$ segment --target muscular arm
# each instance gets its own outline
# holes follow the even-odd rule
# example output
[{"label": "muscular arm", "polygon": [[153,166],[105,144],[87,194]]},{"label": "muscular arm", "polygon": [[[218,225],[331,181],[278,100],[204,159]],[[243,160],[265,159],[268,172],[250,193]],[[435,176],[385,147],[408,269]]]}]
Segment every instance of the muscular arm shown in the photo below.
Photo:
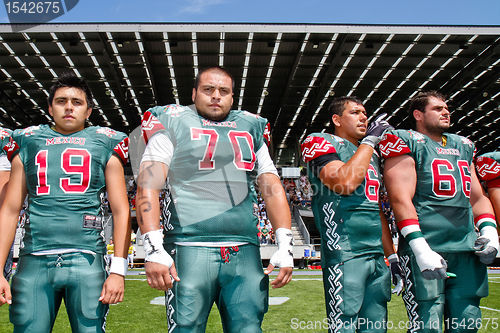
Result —
[{"label": "muscular arm", "polygon": [[337,160],[331,162],[324,166],[321,171],[319,177],[323,184],[336,193],[344,195],[351,195],[354,191],[363,181],[370,163],[373,152],[373,148],[369,145],[361,144],[355,153],[347,163]]},{"label": "muscular arm", "polygon": [[[105,171],[106,187],[108,194],[108,199],[113,215],[113,224],[114,256],[113,261],[123,258],[127,258],[128,249],[128,245],[130,241],[130,215],[126,189],[125,185],[124,170],[122,163],[116,156],[112,156],[108,162]],[[101,294],[100,301],[106,304],[114,304],[123,300],[124,290],[124,276],[117,274],[112,271],[105,283]]]},{"label": "muscular arm", "polygon": [[[20,210],[21,210],[27,191],[25,173],[23,164],[19,156],[15,156],[12,162],[12,166],[10,178],[7,186],[6,195],[0,209],[0,267],[4,267],[11,245],[14,239]],[[11,302],[11,297],[10,288],[8,283],[3,276],[3,274],[0,274],[0,305]]]},{"label": "muscular arm", "polygon": [[151,161],[141,162],[137,184],[137,192],[136,199],[137,217],[141,233],[144,234],[151,231],[160,229],[160,216],[159,195],[164,186],[168,171],[167,165],[161,162]]},{"label": "muscular arm", "polygon": [[10,171],[0,171],[0,203],[2,203],[4,199],[6,192],[7,188],[6,185],[9,180],[10,176]]},{"label": "muscular arm", "polygon": [[390,229],[385,214],[380,209],[379,213],[381,221],[382,229],[382,241],[385,257],[389,257],[391,255],[395,253],[394,246]]},{"label": "muscular arm", "polygon": [[491,203],[487,196],[486,196],[484,191],[480,183],[475,170],[476,170],[475,166],[472,164],[470,168],[471,172],[471,187],[470,202],[473,210],[473,214],[475,218],[483,214],[494,214],[493,208]]},{"label": "muscular arm", "polygon": [[407,155],[401,155],[401,156],[390,158],[385,161],[384,170],[384,182],[387,190],[391,205],[395,215],[396,221],[418,218],[417,213],[412,201],[415,192],[417,179],[414,159]]},{"label": "muscular arm", "polygon": [[489,197],[495,212],[496,219],[497,223],[497,230],[498,228],[500,233],[500,187],[492,187],[488,189],[488,191]]},{"label": "muscular arm", "polygon": [[[290,233],[291,225],[291,220],[290,209],[287,202],[284,190],[278,177],[272,173],[263,173],[258,178],[258,183],[264,200],[266,204],[266,210],[274,230],[277,232],[279,228],[284,228],[280,232],[287,228]],[[271,282],[273,288],[279,288],[289,283],[292,278],[293,267],[280,267],[279,273],[275,280]],[[270,263],[265,272],[268,275],[275,267]],[[291,259],[291,266],[293,266],[293,257]],[[280,250],[280,244],[278,244],[278,253]],[[285,250],[287,244],[283,244]],[[277,233],[277,239],[279,242],[278,235]],[[290,257],[294,255],[290,253]],[[285,253],[286,257],[289,254]],[[290,243],[291,241],[291,234],[290,237]],[[291,251],[291,245],[289,245]]]},{"label": "muscular arm", "polygon": [[290,209],[287,202],[284,190],[279,179],[275,174],[269,173],[263,173],[258,178],[258,184],[262,194],[262,196],[266,204],[266,210],[274,230],[281,228],[291,229],[291,220]]},{"label": "muscular arm", "polygon": [[154,161],[145,161],[141,163],[137,183],[138,185],[136,199],[136,206],[139,226],[142,234],[151,233],[154,240],[147,240],[149,245],[145,244],[145,250],[154,250],[151,257],[146,252],[145,266],[148,283],[153,288],[166,291],[173,286],[173,280],[180,281],[175,266],[171,258],[164,249],[161,238],[160,223],[160,216],[159,195],[160,191],[164,186],[168,171],[168,167],[165,163]]}]

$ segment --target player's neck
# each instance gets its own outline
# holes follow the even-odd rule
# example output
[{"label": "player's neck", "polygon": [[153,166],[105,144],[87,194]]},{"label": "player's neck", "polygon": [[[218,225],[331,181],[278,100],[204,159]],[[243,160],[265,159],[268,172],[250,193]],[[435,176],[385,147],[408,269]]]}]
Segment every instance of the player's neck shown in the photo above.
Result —
[{"label": "player's neck", "polygon": [[445,138],[442,131],[439,131],[433,132],[425,130],[426,129],[417,128],[417,131],[422,134],[426,135],[428,137],[432,140],[444,146],[445,144],[446,146],[446,141],[442,139]]}]

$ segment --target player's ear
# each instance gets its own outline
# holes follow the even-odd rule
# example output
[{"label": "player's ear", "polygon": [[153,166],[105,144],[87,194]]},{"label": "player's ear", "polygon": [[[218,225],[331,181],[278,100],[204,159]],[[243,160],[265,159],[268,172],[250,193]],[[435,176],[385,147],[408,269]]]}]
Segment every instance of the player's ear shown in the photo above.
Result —
[{"label": "player's ear", "polygon": [[337,114],[333,114],[332,117],[332,123],[336,126],[340,126],[340,116]]},{"label": "player's ear", "polygon": [[50,116],[54,117],[53,116],[52,106],[50,104],[48,107],[48,109]]},{"label": "player's ear", "polygon": [[87,120],[90,116],[92,112],[92,108],[88,107],[90,108],[87,108],[86,118]]},{"label": "player's ear", "polygon": [[196,88],[193,88],[192,93],[192,98],[193,104],[195,102],[196,92]]},{"label": "player's ear", "polygon": [[413,115],[414,119],[418,121],[421,120],[422,120],[423,116],[423,112],[417,109],[413,110]]}]

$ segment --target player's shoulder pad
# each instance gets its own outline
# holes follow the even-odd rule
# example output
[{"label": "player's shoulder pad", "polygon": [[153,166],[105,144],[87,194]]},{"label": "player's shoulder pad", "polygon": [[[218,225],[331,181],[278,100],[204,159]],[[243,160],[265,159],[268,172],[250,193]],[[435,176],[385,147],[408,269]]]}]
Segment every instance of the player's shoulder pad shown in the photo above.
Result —
[{"label": "player's shoulder pad", "polygon": [[486,181],[492,180],[500,177],[500,152],[497,152],[496,156],[493,154],[489,153],[479,156],[476,160],[476,168],[479,176],[481,180]]},{"label": "player's shoulder pad", "polygon": [[268,147],[270,145],[271,135],[271,130],[270,125],[267,119],[251,112],[243,110],[231,110],[231,113],[238,118],[256,125],[262,130],[262,134],[265,142]]},{"label": "player's shoulder pad", "polygon": [[475,149],[475,145],[474,144],[471,140],[466,137],[457,134],[449,133],[445,133],[448,139],[448,141],[452,140],[456,142],[461,145],[463,145],[469,148]]},{"label": "player's shoulder pad", "polygon": [[128,160],[128,153],[129,139],[127,135],[123,132],[117,131],[108,127],[103,127],[97,126],[94,127],[96,135],[101,136],[101,140],[102,139],[109,142],[109,146],[113,151],[113,153],[117,155],[125,165]]},{"label": "player's shoulder pad", "polygon": [[156,106],[151,108],[146,111],[149,112],[153,115],[158,118],[163,115],[167,115],[171,117],[176,117],[190,109],[188,107],[176,104],[168,104],[170,105],[160,106]]},{"label": "player's shoulder pad", "polygon": [[409,130],[390,130],[385,133],[382,139],[379,144],[380,151],[383,158],[387,158],[394,157],[410,153],[409,142],[411,140],[425,140],[424,136],[417,132]]},{"label": "player's shoulder pad", "polygon": [[345,144],[345,140],[337,136],[331,134],[323,133],[313,133],[308,135],[301,145],[302,158],[306,163],[320,156],[328,154],[337,153],[337,149],[341,146]]}]

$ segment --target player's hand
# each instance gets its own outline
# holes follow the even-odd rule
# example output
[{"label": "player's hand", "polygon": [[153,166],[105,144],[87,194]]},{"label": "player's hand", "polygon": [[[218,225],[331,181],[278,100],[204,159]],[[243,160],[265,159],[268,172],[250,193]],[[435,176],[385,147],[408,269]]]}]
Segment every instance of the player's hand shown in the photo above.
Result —
[{"label": "player's hand", "polygon": [[474,246],[475,250],[475,254],[479,257],[480,261],[485,264],[489,264],[493,263],[495,259],[498,252],[498,246],[496,247],[494,246],[489,238],[485,236],[480,236],[475,242]]},{"label": "player's hand", "polygon": [[386,130],[394,129],[384,118],[388,115],[385,113],[383,113],[378,116],[372,121],[370,123],[366,131],[366,135],[361,142],[361,144],[367,144],[374,148],[381,141],[382,137]]},{"label": "player's hand", "polygon": [[148,284],[153,288],[165,291],[172,287],[174,281],[180,281],[172,258],[165,250],[163,246],[163,236],[161,230],[154,230],[144,234],[143,238],[145,254],[145,267]]},{"label": "player's hand", "polygon": [[404,286],[405,279],[403,274],[397,254],[393,254],[388,257],[388,259],[390,266],[391,273],[392,283],[395,286],[392,290],[392,294],[397,294],[398,296],[402,293]]},{"label": "player's hand", "polygon": [[156,262],[145,262],[145,267],[148,285],[149,284],[152,288],[160,290],[165,291],[173,287],[174,281],[179,282],[180,278],[178,277],[175,265],[173,261],[170,267]]},{"label": "player's hand", "polygon": [[275,280],[271,282],[272,288],[278,288],[282,287],[290,282],[292,278],[293,264],[293,240],[292,233],[290,229],[282,228],[278,228],[275,233],[278,246],[278,250],[271,256],[270,263],[264,272],[267,275],[271,273],[275,267],[280,267],[280,271],[278,275]]},{"label": "player's hand", "polygon": [[3,275],[4,274],[0,275],[0,306],[1,306],[6,303],[8,304],[12,304],[12,297],[9,283],[8,282],[3,276]]},{"label": "player's hand", "polygon": [[113,273],[111,273],[106,280],[103,286],[101,294],[99,300],[104,304],[115,304],[123,301],[124,291],[124,276]]},{"label": "player's hand", "polygon": [[424,278],[429,280],[436,279],[447,279],[448,277],[446,273],[447,265],[446,261],[436,252],[431,249],[427,242],[423,237],[419,237],[411,240],[409,244],[415,256],[415,258]]}]

